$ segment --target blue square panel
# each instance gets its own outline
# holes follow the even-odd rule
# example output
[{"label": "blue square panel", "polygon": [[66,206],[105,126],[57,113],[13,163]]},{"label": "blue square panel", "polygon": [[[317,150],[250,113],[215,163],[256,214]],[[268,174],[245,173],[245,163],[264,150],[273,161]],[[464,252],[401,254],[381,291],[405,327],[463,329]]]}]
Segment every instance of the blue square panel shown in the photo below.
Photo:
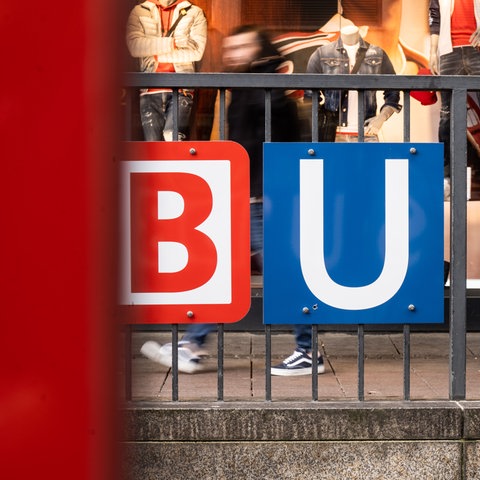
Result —
[{"label": "blue square panel", "polygon": [[443,145],[425,143],[268,143],[264,147],[264,323],[272,324],[403,324],[444,322],[443,252]]}]

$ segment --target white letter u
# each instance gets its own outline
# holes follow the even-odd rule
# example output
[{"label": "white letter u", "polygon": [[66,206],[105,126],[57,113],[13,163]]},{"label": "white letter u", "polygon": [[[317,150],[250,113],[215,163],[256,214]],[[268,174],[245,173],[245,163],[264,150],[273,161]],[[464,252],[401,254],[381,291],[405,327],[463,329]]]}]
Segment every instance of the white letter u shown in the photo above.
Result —
[{"label": "white letter u", "polygon": [[309,289],[320,301],[335,308],[347,310],[363,310],[375,307],[384,303],[394,296],[403,283],[408,268],[409,256],[409,204],[408,159],[385,160],[385,255],[383,268],[379,276],[372,284],[356,287],[346,287],[333,281],[326,270],[324,255],[324,177],[323,160],[300,159],[300,261],[303,276]]}]

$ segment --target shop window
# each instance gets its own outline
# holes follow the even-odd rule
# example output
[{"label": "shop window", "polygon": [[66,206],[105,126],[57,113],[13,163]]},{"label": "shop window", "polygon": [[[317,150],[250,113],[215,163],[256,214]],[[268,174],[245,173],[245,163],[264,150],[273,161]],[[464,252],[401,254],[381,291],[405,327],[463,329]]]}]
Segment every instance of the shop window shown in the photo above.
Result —
[{"label": "shop window", "polygon": [[[327,22],[338,10],[338,0],[265,0],[261,2],[257,0],[243,0],[241,9],[242,23],[254,23],[266,26],[273,31],[297,30],[304,31],[316,30]],[[359,25],[367,25],[374,26],[381,25],[382,19],[382,0],[342,0],[343,16],[350,19]]]}]

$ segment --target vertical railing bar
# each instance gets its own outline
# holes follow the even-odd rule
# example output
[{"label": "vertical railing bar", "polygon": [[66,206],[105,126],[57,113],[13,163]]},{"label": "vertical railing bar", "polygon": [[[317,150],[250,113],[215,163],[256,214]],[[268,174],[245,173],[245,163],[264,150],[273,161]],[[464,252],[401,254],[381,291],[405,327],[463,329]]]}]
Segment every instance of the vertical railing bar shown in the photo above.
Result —
[{"label": "vertical railing bar", "polygon": [[451,162],[451,200],[450,204],[451,218],[450,238],[451,242],[450,257],[451,261],[450,280],[450,308],[449,312],[450,322],[450,400],[464,400],[466,395],[466,231],[467,227],[466,210],[466,173],[467,161],[466,157],[467,147],[466,128],[466,89],[454,89],[452,94],[450,126],[451,144],[450,148]]},{"label": "vertical railing bar", "polygon": [[410,104],[411,105],[410,99],[411,99],[409,91],[404,91],[403,98],[403,141],[406,143],[410,142],[411,134]]},{"label": "vertical railing bar", "polygon": [[125,107],[124,130],[124,139],[128,141],[132,140],[132,125],[133,111],[132,104],[133,100],[132,89],[130,88],[125,88],[125,94],[124,101]]},{"label": "vertical railing bar", "polygon": [[315,324],[311,326],[312,332],[312,401],[318,401],[318,350],[319,352],[318,345],[318,326],[319,325]]},{"label": "vertical railing bar", "polygon": [[265,386],[266,384],[265,391],[265,397],[266,401],[272,401],[271,374],[271,356],[272,352],[271,345],[271,325],[267,324],[265,327]]},{"label": "vertical railing bar", "polygon": [[358,90],[358,142],[364,142],[364,131],[365,113],[364,98],[365,94],[364,90]]},{"label": "vertical railing bar", "polygon": [[217,401],[224,401],[224,324],[218,324],[217,342],[218,344],[218,359],[217,382]]},{"label": "vertical railing bar", "polygon": [[403,356],[404,378],[404,400],[406,401],[410,400],[410,350],[410,325],[405,324],[403,327]]},{"label": "vertical railing bar", "polygon": [[226,131],[225,127],[226,123],[226,92],[225,88],[221,88],[223,89],[220,89],[220,104],[219,127],[219,136],[220,140],[225,140],[226,138]]},{"label": "vertical railing bar", "polygon": [[178,379],[179,375],[178,368],[178,324],[173,324],[172,327],[172,401],[178,401],[179,397],[178,386]]},{"label": "vertical railing bar", "polygon": [[172,115],[173,121],[173,138],[172,136],[173,141],[177,141],[179,132],[178,126],[179,106],[178,107],[179,95],[178,88],[174,88],[176,89],[173,89],[173,109],[172,113],[174,114]]},{"label": "vertical railing bar", "polygon": [[271,134],[272,129],[271,127],[272,123],[271,106],[271,89],[265,89],[265,142],[271,142],[272,136],[272,132]]},{"label": "vertical railing bar", "polygon": [[312,142],[318,142],[319,138],[319,126],[318,122],[319,112],[319,90],[312,90],[312,113],[311,111],[312,118],[312,130],[311,132]]},{"label": "vertical railing bar", "polygon": [[358,400],[363,402],[365,400],[364,391],[364,325],[358,325]]},{"label": "vertical railing bar", "polygon": [[124,351],[125,359],[125,373],[124,371],[125,379],[125,397],[126,401],[132,401],[132,326],[128,324],[125,328],[125,334],[124,343],[125,353]]},{"label": "vertical railing bar", "polygon": [[[271,325],[267,325],[266,328],[266,374],[266,401],[272,401],[271,382]],[[265,142],[271,142],[272,119],[271,112],[271,93],[272,93],[270,89],[265,89]]]}]

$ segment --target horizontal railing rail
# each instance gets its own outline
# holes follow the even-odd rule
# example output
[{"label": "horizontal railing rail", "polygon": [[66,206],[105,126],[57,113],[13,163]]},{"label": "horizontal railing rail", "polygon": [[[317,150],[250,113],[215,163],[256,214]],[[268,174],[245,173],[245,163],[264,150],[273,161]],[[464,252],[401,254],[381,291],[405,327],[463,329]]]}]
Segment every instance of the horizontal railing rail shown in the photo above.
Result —
[{"label": "horizontal railing rail", "polygon": [[458,76],[374,75],[330,75],[308,74],[264,74],[260,73],[250,74],[216,73],[163,73],[159,75],[155,73],[140,73],[128,72],[123,75],[123,86],[143,88],[152,87],[189,88],[259,88],[308,89],[328,88],[335,89],[380,89],[395,89],[407,91],[412,90],[480,90],[480,76]]},{"label": "horizontal railing rail", "polygon": [[[467,287],[466,257],[467,247],[466,242],[467,220],[466,214],[467,164],[467,123],[466,116],[467,92],[480,90],[480,76],[425,76],[403,75],[338,75],[292,74],[174,73],[129,73],[123,75],[123,85],[131,95],[134,89],[156,87],[172,88],[176,97],[180,88],[205,89],[218,89],[220,93],[220,138],[225,139],[226,104],[225,91],[232,88],[263,89],[265,93],[266,119],[265,133],[267,141],[271,138],[270,89],[313,90],[312,115],[312,141],[319,140],[316,120],[318,109],[318,91],[322,89],[339,89],[358,90],[360,101],[365,90],[378,90],[393,89],[403,91],[403,142],[410,142],[410,90],[451,91],[451,190],[450,213],[450,251],[449,326],[450,342],[449,399],[463,401],[466,397],[466,309]],[[404,400],[410,400],[410,327],[406,324],[403,328],[404,340]],[[364,326],[358,325],[358,400],[364,401]],[[178,366],[176,357],[178,336],[178,325],[172,325],[173,360],[172,365],[172,401],[178,401]],[[223,324],[218,324],[218,400],[223,400]],[[131,400],[131,366],[131,328],[127,328],[126,347],[127,362],[126,369],[126,397]],[[266,325],[266,400],[271,400],[270,357],[271,328]],[[315,361],[312,376],[312,400],[318,400],[318,389]],[[318,326],[313,325],[313,348],[316,348]],[[359,100],[359,120],[364,113]],[[126,117],[132,113],[127,101]],[[359,131],[359,140],[363,141],[363,133]],[[177,114],[174,106],[174,121]]]}]

